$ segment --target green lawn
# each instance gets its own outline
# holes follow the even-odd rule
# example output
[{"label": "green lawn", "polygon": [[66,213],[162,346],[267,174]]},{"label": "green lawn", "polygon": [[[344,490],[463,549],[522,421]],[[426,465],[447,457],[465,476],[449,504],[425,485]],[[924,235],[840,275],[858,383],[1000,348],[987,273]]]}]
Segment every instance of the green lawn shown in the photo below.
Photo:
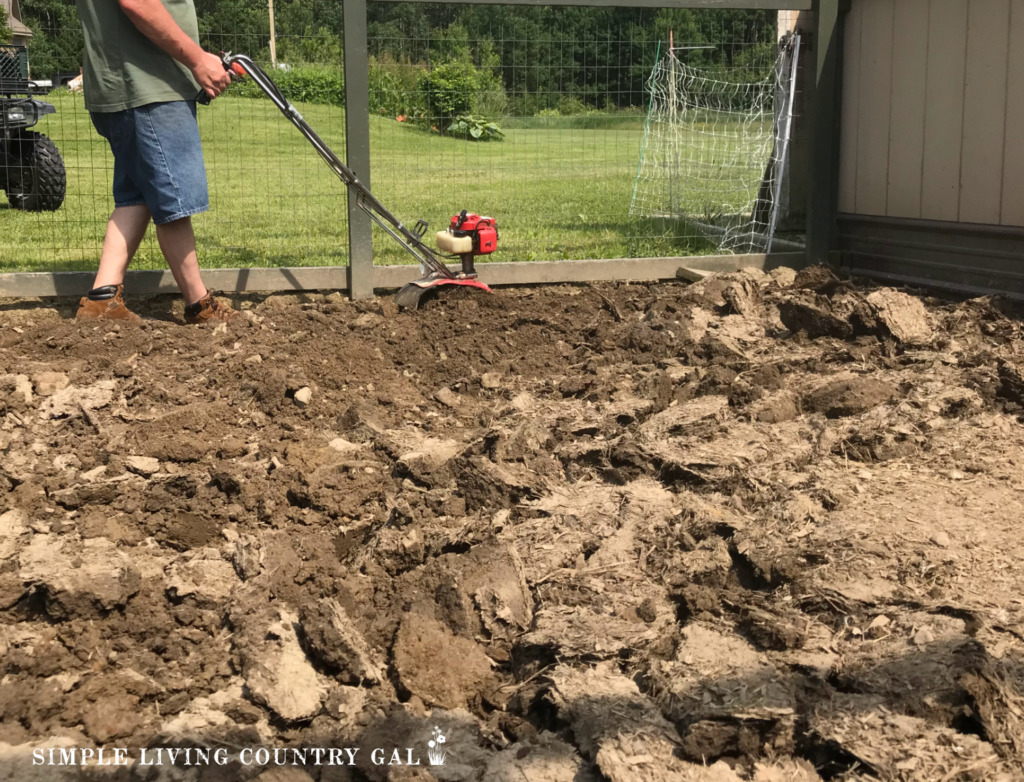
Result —
[{"label": "green lawn", "polygon": [[[371,117],[372,190],[409,226],[422,217],[437,231],[462,207],[496,217],[502,241],[494,261],[634,257],[708,251],[705,244],[664,235],[646,222],[627,217],[643,132],[642,116],[604,128],[508,128],[504,142],[477,143],[438,137],[386,118]],[[305,141],[268,101],[227,97],[199,110],[211,195],[211,212],[195,217],[201,264],[207,267],[335,265],[347,262],[346,190]],[[94,131],[80,96],[60,91],[49,96],[58,112],[45,118],[37,129],[51,136],[65,156],[69,189],[64,206],[57,213],[29,214],[10,209],[0,192],[0,271],[89,270],[97,261],[106,218],[113,206],[111,194],[112,159],[106,144]],[[344,158],[344,111],[338,107],[303,105],[298,107],[315,130]],[[381,232],[374,237],[376,264],[408,263],[412,259]],[[163,262],[151,230],[134,267],[162,268]]]}]

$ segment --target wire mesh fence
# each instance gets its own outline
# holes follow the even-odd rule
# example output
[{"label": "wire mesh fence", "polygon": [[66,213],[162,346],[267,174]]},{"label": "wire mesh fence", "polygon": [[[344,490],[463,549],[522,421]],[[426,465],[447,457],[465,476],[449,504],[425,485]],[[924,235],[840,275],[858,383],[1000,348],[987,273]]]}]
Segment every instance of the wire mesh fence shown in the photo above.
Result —
[{"label": "wire mesh fence", "polygon": [[[461,208],[496,217],[502,238],[496,261],[673,256],[715,252],[719,247],[688,218],[630,214],[651,103],[651,74],[672,33],[680,61],[694,72],[722,82],[772,78],[778,47],[775,12],[439,5],[371,1],[369,10],[371,185],[376,195],[409,225],[422,217],[438,230]],[[346,190],[306,143],[252,84],[242,83],[198,112],[211,196],[211,211],[194,217],[201,262],[206,267],[340,265],[348,262]],[[321,0],[277,4],[273,58],[266,4],[258,0],[196,1],[203,46],[209,49],[249,53],[264,66],[313,127],[344,158],[345,125],[341,3]],[[22,212],[0,203],[0,271],[49,271],[93,268],[98,258],[106,219],[111,209],[112,160],[106,142],[95,133],[80,92],[60,88],[41,98],[57,108],[32,129],[50,135],[63,155],[67,171],[67,196],[58,212]],[[78,72],[74,15],[40,12],[54,1],[22,0],[26,20],[37,34],[29,44],[32,78],[43,80],[58,72]],[[383,234],[374,234],[374,259],[377,264],[407,263],[409,258]],[[140,250],[133,268],[164,267],[152,231]],[[774,116],[762,105],[763,132],[771,144]],[[685,191],[708,172],[692,171],[677,184]]]},{"label": "wire mesh fence", "polygon": [[781,42],[775,62],[770,66],[755,59],[729,73],[685,62],[677,53],[707,49],[706,45],[674,47],[671,34],[665,57],[659,57],[648,82],[650,101],[630,208],[631,215],[677,222],[695,228],[716,250],[749,253],[771,251],[778,219],[778,194],[786,168],[795,102],[792,88],[798,68],[799,36],[788,36]]},{"label": "wire mesh fence", "polygon": [[[271,104],[240,84],[210,105],[197,107],[210,195],[210,211],[193,217],[201,265],[209,267],[344,265],[348,258],[345,190]],[[81,91],[63,88],[35,97],[51,104],[57,109],[31,129],[48,135],[60,150],[66,170],[67,187],[63,205],[55,212],[21,212],[0,201],[0,271],[47,271],[93,269],[98,260],[108,216],[114,207],[112,194],[113,160],[107,142],[96,133]],[[345,147],[341,58],[316,64],[316,71],[339,86],[328,98],[311,104],[295,99],[326,141],[343,155]],[[211,51],[248,49],[261,53],[267,47],[267,35],[217,32],[205,35],[201,43]],[[133,269],[165,268],[154,231],[149,231],[133,262]],[[48,75],[31,58],[33,79],[48,80]],[[285,36],[305,42],[324,39],[323,34]],[[7,168],[14,170],[18,162],[10,160]]]}]

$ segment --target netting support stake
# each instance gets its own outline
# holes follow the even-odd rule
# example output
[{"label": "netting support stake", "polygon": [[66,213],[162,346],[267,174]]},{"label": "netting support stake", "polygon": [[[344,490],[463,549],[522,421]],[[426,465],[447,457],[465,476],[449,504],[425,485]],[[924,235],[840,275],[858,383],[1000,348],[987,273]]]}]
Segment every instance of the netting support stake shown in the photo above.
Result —
[{"label": "netting support stake", "polygon": [[788,162],[789,148],[796,93],[801,37],[799,33],[793,33],[787,44],[790,48],[790,55],[788,59],[789,71],[789,87],[783,120],[775,173],[775,190],[773,194],[773,205],[767,237],[766,253],[771,253],[781,203],[782,187],[786,174],[786,169]]}]

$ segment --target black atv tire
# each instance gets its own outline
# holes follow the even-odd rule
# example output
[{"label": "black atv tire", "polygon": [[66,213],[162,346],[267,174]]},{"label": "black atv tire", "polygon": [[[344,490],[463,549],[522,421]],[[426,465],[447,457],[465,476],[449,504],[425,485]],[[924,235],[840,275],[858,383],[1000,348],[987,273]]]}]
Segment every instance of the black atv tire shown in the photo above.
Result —
[{"label": "black atv tire", "polygon": [[63,203],[66,192],[66,171],[61,155],[55,144],[44,134],[23,130],[10,138],[7,152],[8,162],[7,175],[4,188],[11,206],[21,211],[56,211]]}]

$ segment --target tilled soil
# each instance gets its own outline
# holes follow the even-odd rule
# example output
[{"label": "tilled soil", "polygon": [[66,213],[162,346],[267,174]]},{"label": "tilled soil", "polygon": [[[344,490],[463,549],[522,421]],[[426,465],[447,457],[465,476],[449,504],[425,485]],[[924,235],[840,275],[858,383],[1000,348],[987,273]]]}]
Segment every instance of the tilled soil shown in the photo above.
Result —
[{"label": "tilled soil", "polygon": [[[351,304],[336,294],[246,298],[243,316],[228,327],[192,329],[167,316],[142,327],[75,323],[69,304],[8,302],[0,313],[0,780],[132,779],[305,781],[472,780],[511,782],[870,779],[935,781],[1024,779],[1024,428],[1024,365],[1020,313],[998,299],[962,301],[853,284],[818,268],[714,275],[696,284],[560,286],[455,296],[400,315],[389,300]],[[154,747],[226,749],[232,759],[224,766],[32,767],[33,748]],[[355,766],[241,764],[240,747],[359,748]],[[415,768],[374,764],[369,750],[399,748],[422,762]],[[445,765],[428,765],[427,744],[444,733]],[[170,301],[154,298],[142,312],[157,317]]]}]

